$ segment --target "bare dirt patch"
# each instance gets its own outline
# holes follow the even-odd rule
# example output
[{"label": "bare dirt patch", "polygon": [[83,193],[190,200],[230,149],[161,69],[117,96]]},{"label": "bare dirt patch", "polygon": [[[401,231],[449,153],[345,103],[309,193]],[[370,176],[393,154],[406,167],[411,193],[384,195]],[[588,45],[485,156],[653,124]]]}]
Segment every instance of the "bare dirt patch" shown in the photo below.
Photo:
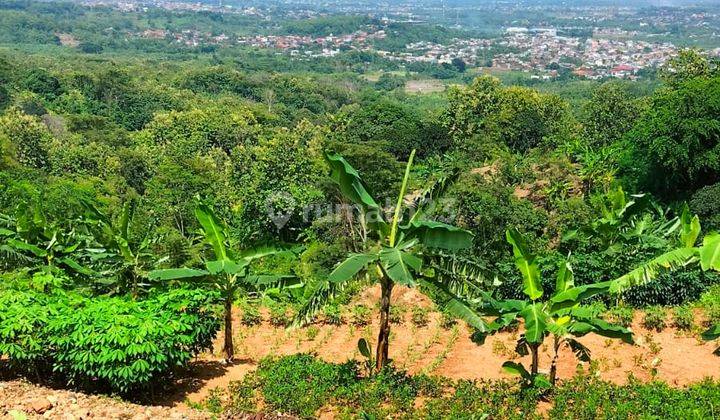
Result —
[{"label": "bare dirt patch", "polygon": [[418,94],[422,94],[442,92],[445,90],[445,85],[441,81],[433,79],[425,79],[421,80],[410,80],[406,82],[405,89],[406,93]]}]

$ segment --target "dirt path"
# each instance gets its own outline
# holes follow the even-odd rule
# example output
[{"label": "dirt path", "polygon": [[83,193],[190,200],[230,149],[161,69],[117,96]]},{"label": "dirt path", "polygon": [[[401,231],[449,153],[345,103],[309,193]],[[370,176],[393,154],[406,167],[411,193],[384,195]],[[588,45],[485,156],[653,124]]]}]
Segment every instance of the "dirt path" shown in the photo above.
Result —
[{"label": "dirt path", "polygon": [[[592,363],[578,362],[570,349],[563,348],[559,361],[559,378],[571,378],[580,368],[586,372],[591,369],[603,379],[619,383],[627,382],[629,373],[642,380],[659,379],[675,386],[682,386],[710,377],[720,379],[720,359],[712,354],[717,344],[700,342],[696,334],[682,333],[670,328],[659,333],[642,329],[638,317],[633,325],[637,344],[631,345],[593,335],[578,339],[591,350]],[[269,355],[286,355],[298,353],[314,353],[327,361],[338,362],[359,358],[356,346],[358,338],[365,337],[374,343],[377,324],[360,327],[345,324],[338,326],[316,324],[314,334],[309,334],[308,329],[288,330],[271,326],[266,320],[261,325],[250,327],[241,326],[238,316],[235,324],[237,353],[242,359],[232,366],[223,366],[210,360],[218,360],[219,355],[207,355],[193,366],[195,382],[192,386],[180,389],[168,402],[175,404],[188,400],[194,402],[202,401],[214,387],[226,387],[232,381],[241,380],[246,373],[255,369],[258,361]],[[503,333],[489,337],[481,347],[470,340],[470,331],[461,323],[451,328],[441,328],[439,314],[432,312],[428,325],[423,327],[413,325],[408,312],[404,323],[392,325],[390,355],[397,366],[413,374],[425,373],[457,379],[496,379],[509,377],[501,369],[502,363],[510,359],[528,364],[529,357],[519,357],[513,352],[518,333]],[[429,306],[431,301],[414,290],[397,287],[393,302],[410,308],[415,305]],[[371,289],[358,300],[370,306],[380,291]],[[541,368],[548,369],[551,358],[550,351],[545,345],[542,349]],[[222,341],[219,336],[217,349]]]}]

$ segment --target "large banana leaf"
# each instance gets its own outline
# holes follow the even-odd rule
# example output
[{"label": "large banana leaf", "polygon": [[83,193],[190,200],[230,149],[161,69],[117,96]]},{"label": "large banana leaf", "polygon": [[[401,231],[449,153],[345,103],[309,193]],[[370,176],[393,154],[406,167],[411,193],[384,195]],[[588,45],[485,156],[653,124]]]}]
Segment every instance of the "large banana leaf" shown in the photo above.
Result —
[{"label": "large banana leaf", "polygon": [[598,294],[606,292],[611,286],[613,282],[604,282],[569,288],[566,290],[556,294],[549,300],[551,313],[559,310],[574,306],[584,300]]},{"label": "large banana leaf", "polygon": [[353,278],[370,263],[377,260],[378,256],[375,254],[351,254],[348,258],[337,266],[330,274],[328,278],[329,281],[334,283],[345,282]]},{"label": "large banana leaf", "polygon": [[414,286],[415,282],[413,272],[419,272],[422,268],[422,260],[414,255],[395,247],[385,247],[380,251],[379,256],[381,264],[390,279],[397,283],[409,286]]},{"label": "large banana leaf", "polygon": [[148,278],[151,280],[175,280],[197,278],[205,277],[210,274],[208,271],[188,268],[176,268],[172,269],[166,269],[154,270],[148,273]]},{"label": "large banana leaf", "polygon": [[281,289],[290,289],[302,287],[304,283],[296,276],[291,275],[269,274],[262,274],[258,275],[251,275],[244,278],[244,282],[257,290],[261,290],[273,288]]},{"label": "large banana leaf", "polygon": [[536,300],[543,296],[543,291],[540,278],[540,273],[535,255],[531,254],[523,236],[515,229],[508,229],[506,233],[506,239],[512,246],[515,259],[515,264],[522,274],[523,282],[523,292],[532,300]]},{"label": "large banana leaf", "polygon": [[610,338],[618,338],[629,344],[634,344],[634,339],[630,330],[621,326],[611,324],[599,318],[588,318],[571,324],[569,330],[573,335],[582,336],[589,333],[593,333]]},{"label": "large banana leaf", "polygon": [[238,260],[242,259],[249,262],[253,260],[260,259],[269,256],[285,253],[290,253],[292,249],[288,246],[280,244],[264,244],[251,247],[247,248],[240,252],[237,256]]},{"label": "large banana leaf", "polygon": [[680,220],[682,229],[680,235],[681,241],[684,247],[690,248],[695,246],[695,243],[701,231],[699,216],[691,216],[690,210],[686,204],[681,215]]},{"label": "large banana leaf", "polygon": [[223,260],[230,258],[225,246],[225,229],[223,223],[216,216],[210,207],[201,203],[196,207],[195,212],[196,217],[202,228],[207,242],[211,244],[217,260]]},{"label": "large banana leaf", "polygon": [[468,248],[472,246],[473,234],[466,230],[454,226],[439,222],[433,221],[412,221],[409,225],[401,228],[406,240],[417,238],[423,246],[430,248],[450,250],[458,250]]},{"label": "large banana leaf", "polygon": [[381,208],[374,199],[368,192],[363,183],[357,171],[340,155],[336,153],[325,153],[326,160],[331,169],[330,177],[339,187],[344,196],[354,203],[362,207],[363,211],[372,211],[374,220],[367,225],[377,231],[383,231],[387,229],[387,225],[383,218],[383,213]]},{"label": "large banana leaf", "polygon": [[702,338],[707,341],[715,340],[716,339],[720,338],[720,324],[715,326],[714,326],[702,333]]},{"label": "large banana leaf", "polygon": [[298,311],[291,324],[291,328],[296,328],[310,323],[326,304],[330,302],[344,288],[347,283],[339,282],[335,283],[329,282],[323,282],[318,288],[310,297],[307,301]]},{"label": "large banana leaf", "polygon": [[544,311],[542,303],[534,303],[526,306],[519,314],[525,320],[525,337],[528,343],[533,343],[537,344],[542,343],[547,329],[547,320],[548,316]]},{"label": "large banana leaf", "polygon": [[487,325],[480,315],[476,311],[471,303],[462,298],[457,296],[448,289],[444,284],[433,279],[421,279],[420,282],[427,287],[441,291],[447,300],[444,307],[450,314],[466,322],[466,323],[480,332],[487,332],[488,328]]},{"label": "large banana leaf", "polygon": [[672,271],[682,267],[689,263],[697,254],[697,248],[679,248],[663,254],[643,264],[626,274],[612,281],[609,291],[612,293],[619,293],[631,287],[644,284],[655,279],[658,275],[664,271]]},{"label": "large banana leaf", "polygon": [[567,261],[563,261],[560,265],[557,276],[556,283],[555,294],[563,292],[574,287],[574,274],[571,265]]},{"label": "large banana leaf", "polygon": [[214,275],[225,273],[229,275],[241,275],[241,276],[245,274],[245,270],[249,264],[249,262],[245,261],[236,262],[232,260],[228,259],[218,260],[207,261],[205,264],[208,272]]},{"label": "large banana leaf", "polygon": [[13,239],[8,239],[7,244],[16,249],[22,251],[30,252],[37,257],[43,257],[47,256],[47,251],[39,247],[19,240]]},{"label": "large banana leaf", "polygon": [[712,233],[705,236],[703,240],[703,244],[699,251],[700,261],[702,269],[706,271],[712,269],[720,272],[720,234],[716,233]]},{"label": "large banana leaf", "polygon": [[510,361],[505,361],[502,366],[502,369],[507,372],[514,375],[519,376],[526,380],[531,380],[531,374],[527,370],[522,364]]}]

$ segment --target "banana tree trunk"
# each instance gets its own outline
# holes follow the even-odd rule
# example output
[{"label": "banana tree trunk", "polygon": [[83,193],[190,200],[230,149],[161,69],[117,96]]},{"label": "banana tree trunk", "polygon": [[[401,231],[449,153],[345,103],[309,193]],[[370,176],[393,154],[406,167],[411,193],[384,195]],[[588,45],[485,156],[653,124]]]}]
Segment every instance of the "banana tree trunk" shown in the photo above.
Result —
[{"label": "banana tree trunk", "polygon": [[376,354],[376,371],[379,371],[387,365],[389,348],[390,325],[389,321],[390,311],[390,299],[393,286],[393,282],[384,275],[381,279],[381,296],[380,319],[380,323]]},{"label": "banana tree trunk", "polygon": [[550,381],[553,386],[555,385],[557,376],[557,365],[560,345],[560,341],[559,337],[555,336],[554,339],[554,355],[551,364],[550,372],[549,377],[550,375]]},{"label": "banana tree trunk", "polygon": [[534,343],[530,345],[531,354],[532,358],[531,367],[531,375],[537,375],[539,370],[539,344],[535,343]]},{"label": "banana tree trunk", "polygon": [[225,299],[224,339],[224,352],[225,358],[227,362],[231,362],[234,357],[233,335],[232,326],[232,309],[233,297],[231,293],[228,297],[227,295]]}]

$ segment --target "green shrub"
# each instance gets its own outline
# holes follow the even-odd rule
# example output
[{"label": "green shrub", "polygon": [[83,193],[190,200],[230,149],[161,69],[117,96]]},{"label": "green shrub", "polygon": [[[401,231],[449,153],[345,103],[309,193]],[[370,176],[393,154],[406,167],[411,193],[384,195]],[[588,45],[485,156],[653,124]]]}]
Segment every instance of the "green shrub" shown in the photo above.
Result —
[{"label": "green shrub", "polygon": [[429,319],[429,309],[426,307],[418,306],[414,306],[411,311],[411,319],[414,325],[418,327],[423,327],[428,325]]},{"label": "green shrub", "polygon": [[604,317],[607,321],[611,323],[620,325],[624,327],[630,327],[633,321],[634,310],[632,308],[625,306],[617,306],[610,309],[605,313]]},{"label": "green shrub", "polygon": [[647,329],[653,329],[659,332],[663,330],[667,326],[666,322],[667,316],[665,308],[658,306],[654,306],[646,309],[642,322],[643,326]]},{"label": "green shrub", "polygon": [[686,305],[684,306],[676,307],[673,311],[673,323],[678,329],[683,330],[691,330],[694,324],[694,313],[692,307]]},{"label": "green shrub", "polygon": [[601,418],[608,419],[651,418],[658,419],[711,418],[715,416],[720,395],[720,383],[706,381],[692,385],[684,389],[677,389],[661,382],[640,383],[634,380],[623,386],[616,385],[591,377],[576,377],[555,389],[553,406],[547,415],[551,418],[573,418],[582,419]]},{"label": "green shrub", "polygon": [[259,325],[262,321],[262,317],[256,305],[246,304],[242,306],[241,323],[247,326]]},{"label": "green shrub", "polygon": [[692,197],[689,203],[691,211],[699,216],[703,225],[703,230],[707,231],[720,230],[720,182],[716,184],[704,187],[697,191]]},{"label": "green shrub", "polygon": [[364,326],[370,324],[372,312],[367,306],[360,304],[352,307],[351,312],[351,321],[353,325],[360,326]]},{"label": "green shrub", "polygon": [[331,325],[341,325],[343,322],[343,317],[341,309],[336,303],[332,303],[327,305],[323,309],[324,323]]},{"label": "green shrub", "polygon": [[407,311],[407,307],[403,305],[399,304],[394,304],[396,305],[391,306],[390,311],[389,321],[394,324],[400,324],[404,323]]},{"label": "green shrub", "polygon": [[[4,290],[0,292],[0,302],[13,304],[0,305],[0,317],[4,330],[0,336],[0,352],[13,364],[23,364],[28,370],[31,366],[36,370],[45,366],[52,366],[52,371],[76,385],[124,393],[149,386],[152,382],[170,373],[175,367],[184,365],[202,350],[210,348],[219,326],[219,318],[211,303],[214,297],[203,291],[179,289],[168,293],[158,294],[145,300],[134,300],[123,297],[101,297],[89,298],[76,294],[56,292],[47,294],[30,291]],[[18,305],[25,307],[22,311]]]},{"label": "green shrub", "polygon": [[456,318],[447,311],[443,310],[441,313],[441,318],[440,323],[442,328],[447,329],[451,328],[457,324],[457,322]]},{"label": "green shrub", "polygon": [[291,321],[291,317],[288,313],[288,309],[286,305],[278,303],[276,303],[269,306],[270,316],[270,324],[274,326],[280,327],[284,327],[288,325]]},{"label": "green shrub", "polygon": [[713,325],[720,323],[720,285],[716,285],[703,294],[700,299],[700,305],[704,312],[707,318],[708,324]]},{"label": "green shrub", "polygon": [[310,355],[301,354],[275,359],[265,359],[259,363],[257,372],[263,395],[266,404],[275,410],[308,418],[314,417],[315,413],[324,405],[332,401],[333,396],[337,389],[352,384],[357,375],[355,367],[352,363],[341,365],[330,364],[319,360]]}]

